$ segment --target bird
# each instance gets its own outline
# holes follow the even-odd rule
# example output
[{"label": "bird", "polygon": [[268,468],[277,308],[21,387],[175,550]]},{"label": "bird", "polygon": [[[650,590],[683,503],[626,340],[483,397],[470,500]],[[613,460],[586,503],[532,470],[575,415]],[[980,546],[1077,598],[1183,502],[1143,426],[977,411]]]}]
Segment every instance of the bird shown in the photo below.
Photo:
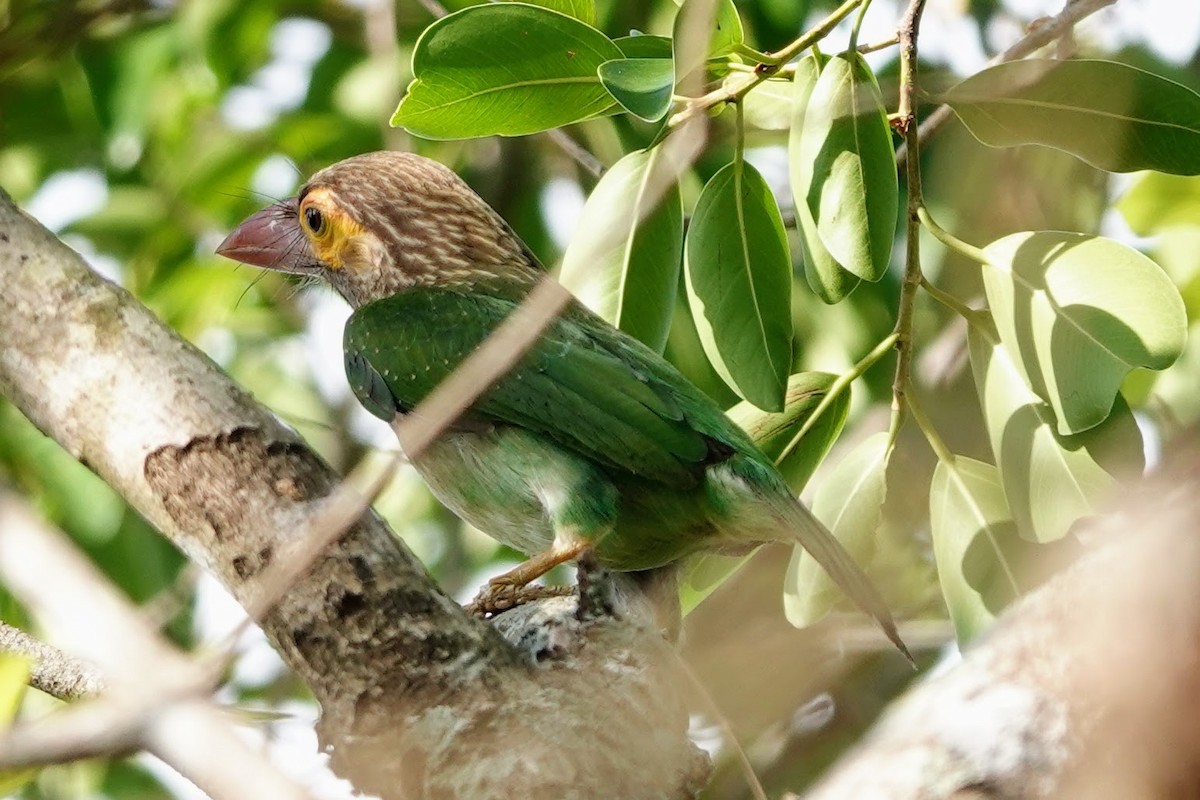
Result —
[{"label": "bird", "polygon": [[[605,569],[629,573],[667,566],[702,552],[742,553],[769,542],[799,543],[905,654],[890,611],[868,577],[827,528],[810,513],[769,460],[719,406],[658,353],[614,327],[572,298],[510,372],[487,389],[449,429],[411,460],[435,496],[466,522],[531,558],[488,583],[475,607],[501,607],[553,567],[585,555]],[[247,265],[326,281],[353,309],[344,329],[344,369],[355,396],[368,411],[391,424],[403,419],[513,312],[549,273],[501,216],[448,167],[410,152],[379,151],[346,158],[313,174],[295,196],[261,209],[237,226],[219,246],[216,253]]]}]

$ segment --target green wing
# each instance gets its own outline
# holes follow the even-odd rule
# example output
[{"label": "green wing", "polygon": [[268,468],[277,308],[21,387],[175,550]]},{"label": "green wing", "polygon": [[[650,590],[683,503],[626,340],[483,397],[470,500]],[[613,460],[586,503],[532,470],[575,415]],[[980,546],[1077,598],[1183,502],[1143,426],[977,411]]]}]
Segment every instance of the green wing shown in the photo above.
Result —
[{"label": "green wing", "polygon": [[[696,485],[705,467],[742,449],[744,439],[713,403],[654,352],[618,332],[582,308],[575,306],[554,322],[516,367],[472,406],[472,415],[526,428],[607,467],[682,487]],[[364,306],[353,314],[345,330],[346,371],[356,394],[367,409],[386,420],[411,409],[456,368],[516,307],[514,299],[444,289],[413,289]]]}]

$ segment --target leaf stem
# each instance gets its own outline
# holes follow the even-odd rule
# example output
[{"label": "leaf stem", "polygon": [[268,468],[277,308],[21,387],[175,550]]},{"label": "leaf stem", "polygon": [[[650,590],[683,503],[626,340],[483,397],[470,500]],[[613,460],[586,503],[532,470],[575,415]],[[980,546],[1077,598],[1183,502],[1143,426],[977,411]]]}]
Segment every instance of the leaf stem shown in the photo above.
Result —
[{"label": "leaf stem", "polygon": [[946,445],[939,435],[918,401],[910,396],[909,403],[909,410],[918,427],[921,431],[938,460],[952,467],[955,456]]},{"label": "leaf stem", "polygon": [[860,30],[864,20],[867,11],[871,3],[871,0],[863,0],[856,19],[852,29],[848,45],[848,50],[853,51],[858,49],[858,41]]},{"label": "leaf stem", "polygon": [[925,207],[921,205],[917,210],[918,219],[937,239],[949,248],[971,260],[981,264],[988,264],[988,259],[983,250],[959,239],[936,223]]},{"label": "leaf stem", "polygon": [[893,398],[891,419],[889,427],[889,448],[895,445],[905,413],[913,353],[912,333],[915,302],[923,277],[920,264],[920,214],[923,204],[919,158],[919,139],[916,106],[918,88],[917,39],[925,0],[910,0],[897,32],[900,45],[900,88],[896,127],[902,134],[911,157],[906,162],[907,203],[905,272],[901,286],[895,329],[897,361],[892,390]]},{"label": "leaf stem", "polygon": [[735,103],[736,111],[736,122],[735,153],[734,160],[740,173],[744,159],[745,136],[744,119],[744,108],[741,102]]},{"label": "leaf stem", "polygon": [[930,282],[926,277],[922,276],[921,281],[921,286],[931,297],[962,317],[970,324],[977,324],[981,312],[968,306],[956,297],[940,289]]},{"label": "leaf stem", "polygon": [[898,335],[894,332],[887,336],[849,370],[837,377],[812,413],[782,451],[776,461],[777,465],[792,453],[802,439],[815,425],[826,411],[851,384],[894,348]]},{"label": "leaf stem", "polygon": [[887,39],[876,42],[860,45],[856,48],[860,54],[865,54],[885,49],[899,44],[899,38],[896,34]]},{"label": "leaf stem", "polygon": [[779,63],[778,56],[758,50],[742,42],[734,46],[732,52],[750,59],[756,63],[774,65]]}]

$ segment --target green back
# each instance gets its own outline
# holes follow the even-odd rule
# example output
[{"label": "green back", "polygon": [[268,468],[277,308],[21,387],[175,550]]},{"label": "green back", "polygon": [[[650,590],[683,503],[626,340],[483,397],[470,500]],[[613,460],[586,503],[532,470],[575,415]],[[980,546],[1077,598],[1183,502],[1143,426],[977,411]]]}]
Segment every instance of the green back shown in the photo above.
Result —
[{"label": "green back", "polygon": [[[698,484],[705,467],[738,452],[757,453],[748,439],[714,403],[657,354],[574,303],[546,331],[515,368],[471,406],[473,416],[530,429],[612,471],[625,472],[683,488]],[[517,307],[516,299],[476,290],[421,288],[397,294],[362,307],[353,314],[345,329],[346,370],[355,394],[368,410],[388,421],[398,412],[408,412],[472,352]]]}]

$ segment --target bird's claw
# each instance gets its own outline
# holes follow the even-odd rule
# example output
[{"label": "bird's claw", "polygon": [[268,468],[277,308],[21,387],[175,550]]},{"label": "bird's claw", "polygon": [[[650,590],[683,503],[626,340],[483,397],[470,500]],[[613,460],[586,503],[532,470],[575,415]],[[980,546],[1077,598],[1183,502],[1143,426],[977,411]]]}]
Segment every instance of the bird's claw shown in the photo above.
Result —
[{"label": "bird's claw", "polygon": [[487,618],[527,603],[547,598],[567,596],[574,593],[574,588],[566,586],[516,585],[497,580],[493,580],[488,583],[471,602],[464,607],[468,613],[481,618]]}]

